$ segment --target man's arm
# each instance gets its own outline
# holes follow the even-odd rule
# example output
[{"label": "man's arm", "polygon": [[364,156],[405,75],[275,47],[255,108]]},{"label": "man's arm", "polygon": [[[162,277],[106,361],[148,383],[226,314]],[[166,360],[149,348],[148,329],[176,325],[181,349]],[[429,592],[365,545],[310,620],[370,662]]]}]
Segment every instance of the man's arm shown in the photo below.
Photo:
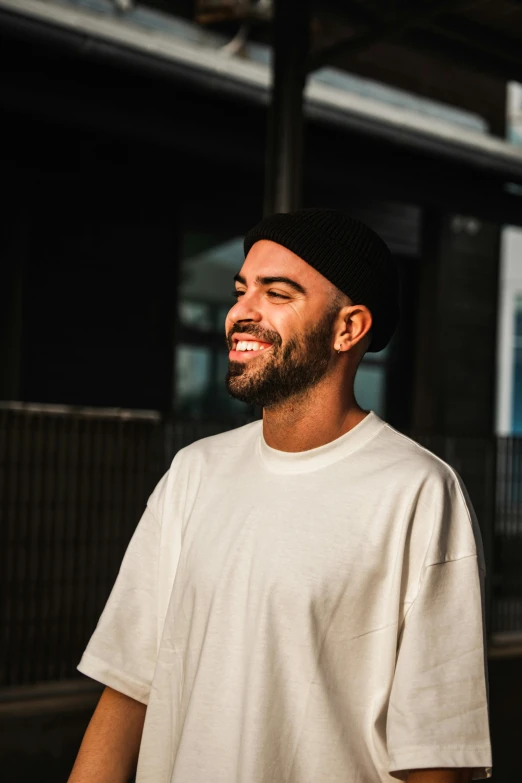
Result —
[{"label": "man's arm", "polygon": [[103,693],[87,729],[74,766],[69,779],[69,783],[126,783],[133,774],[136,767],[146,711],[145,705],[107,686]]},{"label": "man's arm", "polygon": [[472,780],[472,771],[468,769],[426,769],[412,771],[408,773],[407,783],[470,783]]}]

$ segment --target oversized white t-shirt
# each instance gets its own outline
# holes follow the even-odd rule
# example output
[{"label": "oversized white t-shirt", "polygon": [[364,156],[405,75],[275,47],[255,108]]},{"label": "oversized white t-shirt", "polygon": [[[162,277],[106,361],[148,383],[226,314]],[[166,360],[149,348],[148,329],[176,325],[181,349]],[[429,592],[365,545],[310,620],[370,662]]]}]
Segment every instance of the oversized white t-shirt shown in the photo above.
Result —
[{"label": "oversized white t-shirt", "polygon": [[124,558],[117,581],[79,667],[82,672],[148,705],[137,773],[137,783],[368,783],[405,779],[407,770],[428,767],[472,767],[476,778],[485,777],[491,762],[488,722],[481,586],[484,566],[478,529],[458,478],[447,465],[370,413],[359,425],[335,441],[304,453],[285,453],[270,448],[263,439],[261,421],[195,443],[179,452],[153,493]]}]

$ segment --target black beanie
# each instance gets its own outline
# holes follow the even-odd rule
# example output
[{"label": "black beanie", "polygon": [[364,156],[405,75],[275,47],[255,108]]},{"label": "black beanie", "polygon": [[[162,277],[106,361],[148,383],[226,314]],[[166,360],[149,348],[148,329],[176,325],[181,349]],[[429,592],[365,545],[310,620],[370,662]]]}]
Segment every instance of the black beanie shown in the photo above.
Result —
[{"label": "black beanie", "polygon": [[375,232],[358,220],[338,211],[326,209],[304,209],[293,212],[273,214],[267,217],[247,233],[244,242],[245,256],[257,241],[270,240],[283,246],[297,255],[314,268],[351,299],[353,303],[367,306],[373,317],[371,345],[368,350],[374,352],[384,349],[391,339],[399,320],[399,290],[397,269],[387,245]]}]

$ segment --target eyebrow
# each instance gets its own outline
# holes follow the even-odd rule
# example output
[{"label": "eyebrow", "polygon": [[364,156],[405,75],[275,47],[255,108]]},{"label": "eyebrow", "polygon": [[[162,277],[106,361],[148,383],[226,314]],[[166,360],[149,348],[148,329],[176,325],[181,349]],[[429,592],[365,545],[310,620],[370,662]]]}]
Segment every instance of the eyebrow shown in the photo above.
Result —
[{"label": "eyebrow", "polygon": [[[267,286],[278,283],[286,284],[297,292],[306,295],[307,293],[306,289],[299,283],[289,278],[282,276],[273,276],[259,277],[256,278],[256,283],[265,286]],[[234,281],[247,286],[246,279],[240,274],[236,274],[234,277]]]}]

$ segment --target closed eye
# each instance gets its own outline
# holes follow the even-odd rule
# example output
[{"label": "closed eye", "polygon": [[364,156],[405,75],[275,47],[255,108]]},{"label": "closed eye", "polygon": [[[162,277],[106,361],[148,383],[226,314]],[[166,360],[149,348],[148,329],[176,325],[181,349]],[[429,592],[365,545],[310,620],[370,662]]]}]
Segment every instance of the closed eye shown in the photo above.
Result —
[{"label": "closed eye", "polygon": [[[286,295],[273,291],[267,291],[267,295],[273,298],[284,300],[288,300],[290,297]],[[236,290],[232,291],[232,297],[238,298],[246,293],[244,291],[240,290]]]}]

